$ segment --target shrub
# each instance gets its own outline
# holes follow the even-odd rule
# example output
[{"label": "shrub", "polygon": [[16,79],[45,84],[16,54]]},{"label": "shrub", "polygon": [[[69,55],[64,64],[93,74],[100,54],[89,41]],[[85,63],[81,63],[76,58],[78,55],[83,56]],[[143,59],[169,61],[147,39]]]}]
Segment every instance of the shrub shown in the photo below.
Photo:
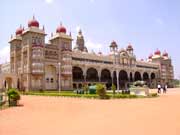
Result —
[{"label": "shrub", "polygon": [[156,93],[153,93],[149,94],[149,97],[157,97],[159,95]]},{"label": "shrub", "polygon": [[20,100],[20,94],[18,90],[14,89],[9,89],[7,93],[9,100],[16,100],[14,101]]},{"label": "shrub", "polygon": [[115,95],[115,93],[116,87],[113,83],[111,88],[113,91],[113,95]]},{"label": "shrub", "polygon": [[96,84],[96,93],[99,95],[100,99],[105,99],[106,95],[106,90],[104,85],[100,84]]},{"label": "shrub", "polygon": [[20,100],[20,92],[19,94],[18,90],[14,89],[9,89],[7,93],[8,96],[9,106],[17,106],[17,101]]}]

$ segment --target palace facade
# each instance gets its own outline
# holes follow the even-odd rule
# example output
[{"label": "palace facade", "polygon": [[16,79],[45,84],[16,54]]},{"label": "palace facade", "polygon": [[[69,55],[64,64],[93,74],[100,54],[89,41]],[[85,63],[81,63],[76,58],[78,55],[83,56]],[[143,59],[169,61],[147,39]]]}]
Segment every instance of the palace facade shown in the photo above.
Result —
[{"label": "palace facade", "polygon": [[[117,89],[124,89],[130,84],[135,81],[140,80],[146,81],[147,85],[152,88],[156,87],[157,83],[166,83],[170,86],[172,86],[172,81],[174,77],[173,66],[171,60],[167,52],[161,53],[158,49],[153,54],[149,56],[147,61],[137,59],[134,53],[134,49],[131,44],[127,45],[127,48],[119,50],[116,42],[112,41],[109,46],[110,51],[109,54],[105,55],[101,52],[97,53],[89,52],[85,44],[84,38],[81,29],[78,33],[75,46],[76,47],[72,48],[72,38],[71,33],[68,34],[65,27],[61,25],[57,27],[56,32],[52,34],[50,38],[48,43],[45,43],[45,39],[46,35],[44,27],[40,28],[39,23],[33,16],[33,19],[28,22],[28,28],[23,28],[21,27],[17,29],[15,35],[11,37],[10,42],[10,73],[6,76],[7,75],[2,75],[4,79],[1,80],[2,87],[15,87],[20,89],[33,90],[37,90],[41,89],[48,90],[70,90],[80,88],[85,84],[91,85],[99,82],[104,83],[107,87],[109,89],[113,83],[116,85]],[[16,78],[13,80],[12,76]],[[8,81],[6,77],[9,79]]]}]

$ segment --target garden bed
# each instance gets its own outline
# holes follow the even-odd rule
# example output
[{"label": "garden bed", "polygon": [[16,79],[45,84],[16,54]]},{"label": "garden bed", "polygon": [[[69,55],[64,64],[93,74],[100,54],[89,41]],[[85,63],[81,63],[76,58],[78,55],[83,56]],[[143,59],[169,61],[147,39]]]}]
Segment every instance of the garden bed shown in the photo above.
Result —
[{"label": "garden bed", "polygon": [[[53,96],[68,97],[86,98],[93,99],[99,99],[99,98],[98,94],[77,94],[72,91],[71,92],[69,91],[65,92],[67,91],[61,91],[59,94],[58,90],[56,93],[55,91],[51,92],[50,91],[46,92],[47,91],[42,92],[28,91],[30,92],[25,92],[20,94],[27,95],[43,96]],[[154,93],[155,94],[150,94],[149,96],[135,95],[127,94],[117,93],[114,95],[111,93],[106,94],[108,95],[110,99],[114,99],[127,98],[142,98],[157,97],[158,95]]]}]

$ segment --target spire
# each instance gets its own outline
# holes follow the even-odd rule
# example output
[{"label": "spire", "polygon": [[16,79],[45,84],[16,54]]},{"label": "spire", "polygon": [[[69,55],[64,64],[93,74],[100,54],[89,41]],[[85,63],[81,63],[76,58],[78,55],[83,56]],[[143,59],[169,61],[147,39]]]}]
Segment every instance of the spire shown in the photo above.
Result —
[{"label": "spire", "polygon": [[69,34],[70,38],[71,36],[71,31]]},{"label": "spire", "polygon": [[43,31],[45,31],[45,28],[43,24]]},{"label": "spire", "polygon": [[82,35],[82,30],[80,28],[78,33],[80,34],[78,35]]},{"label": "spire", "polygon": [[53,37],[53,33],[51,31],[51,37]]},{"label": "spire", "polygon": [[33,13],[33,20],[35,20],[35,15]]}]

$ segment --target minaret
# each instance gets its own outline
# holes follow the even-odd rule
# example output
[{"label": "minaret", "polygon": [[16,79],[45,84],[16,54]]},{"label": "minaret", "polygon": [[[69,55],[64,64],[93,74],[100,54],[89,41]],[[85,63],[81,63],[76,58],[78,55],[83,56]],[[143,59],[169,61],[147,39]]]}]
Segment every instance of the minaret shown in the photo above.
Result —
[{"label": "minaret", "polygon": [[113,40],[110,45],[110,52],[114,53],[117,52],[118,48],[118,47],[115,41]]},{"label": "minaret", "polygon": [[66,31],[66,29],[61,22],[60,26],[57,27],[55,35],[54,33],[50,39],[50,42],[58,47],[58,62],[57,64],[59,73],[57,74],[61,74],[58,77],[58,81],[60,84],[58,85],[58,89],[63,90],[71,90],[73,88],[72,85],[72,39],[71,34],[67,34]]},{"label": "minaret", "polygon": [[20,55],[16,53],[21,52],[22,46],[22,37],[23,29],[21,25],[20,26],[17,30],[16,29],[15,36],[12,36],[11,34],[11,38],[9,42],[10,44],[10,61],[11,73],[19,74],[21,73],[18,73],[18,69],[20,65],[20,60],[18,60],[18,55]]},{"label": "minaret", "polygon": [[110,45],[110,54],[113,58],[113,63],[115,64],[119,64],[120,58],[119,60],[118,46],[116,42],[114,41],[112,41]]},{"label": "minaret", "polygon": [[82,30],[80,29],[77,36],[76,44],[73,50],[78,50],[84,52],[88,52],[88,51],[85,45],[84,44],[84,38],[82,32]]},{"label": "minaret", "polygon": [[132,56],[133,54],[133,50],[134,50],[130,42],[126,49],[128,53]]}]

